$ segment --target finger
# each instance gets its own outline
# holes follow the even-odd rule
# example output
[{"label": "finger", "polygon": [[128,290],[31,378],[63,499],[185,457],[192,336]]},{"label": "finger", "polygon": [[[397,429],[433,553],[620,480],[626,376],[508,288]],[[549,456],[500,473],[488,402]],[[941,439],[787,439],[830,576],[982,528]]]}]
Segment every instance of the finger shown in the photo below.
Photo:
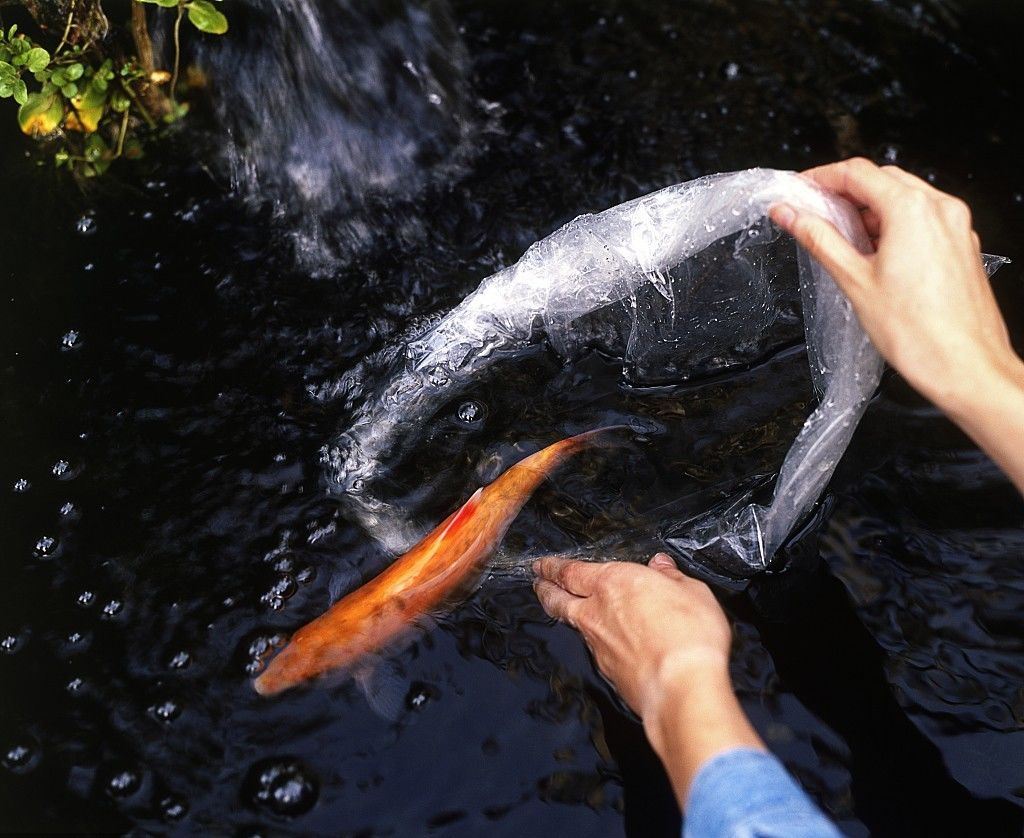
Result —
[{"label": "finger", "polygon": [[971,232],[971,236],[974,248],[980,252],[981,250],[980,238],[976,231],[972,230]]},{"label": "finger", "polygon": [[903,188],[903,184],[870,161],[863,158],[853,158],[842,162],[805,170],[802,174],[827,190],[845,197],[859,207],[870,207],[882,216],[887,203],[898,189]]},{"label": "finger", "polygon": [[667,554],[663,552],[659,552],[652,557],[648,562],[648,566],[672,578],[683,577],[685,576],[679,569],[673,559]]},{"label": "finger", "polygon": [[598,579],[604,570],[604,566],[588,562],[567,559],[554,556],[549,556],[534,562],[533,567],[534,573],[539,577],[555,584],[572,594],[582,597],[589,596],[594,590]]},{"label": "finger", "polygon": [[869,265],[866,258],[851,245],[832,224],[810,213],[800,212],[785,203],[770,208],[769,214],[773,221],[789,233],[833,276],[840,287],[848,296],[858,290],[869,274]]},{"label": "finger", "polygon": [[539,600],[546,613],[550,616],[563,621],[572,626],[577,628],[578,610],[580,605],[584,600],[569,593],[556,584],[545,579],[539,578],[534,581],[534,589]]}]

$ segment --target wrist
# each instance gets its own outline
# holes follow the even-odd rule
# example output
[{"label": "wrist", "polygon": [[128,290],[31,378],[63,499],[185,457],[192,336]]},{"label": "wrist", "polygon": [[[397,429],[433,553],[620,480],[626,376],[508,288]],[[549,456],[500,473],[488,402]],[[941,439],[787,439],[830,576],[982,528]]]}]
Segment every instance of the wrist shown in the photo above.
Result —
[{"label": "wrist", "polygon": [[938,388],[934,395],[925,394],[954,421],[966,430],[1001,400],[1021,394],[1024,390],[1024,362],[1010,349],[1005,353],[993,358],[982,358],[969,365],[964,365],[959,373],[951,373],[946,388]]},{"label": "wrist", "polygon": [[716,662],[676,670],[677,678],[662,684],[657,694],[644,709],[643,722],[645,732],[653,748],[665,766],[680,805],[684,807],[692,781],[702,766],[717,754],[740,747],[765,750],[763,743],[746,718],[732,688],[727,667]]}]

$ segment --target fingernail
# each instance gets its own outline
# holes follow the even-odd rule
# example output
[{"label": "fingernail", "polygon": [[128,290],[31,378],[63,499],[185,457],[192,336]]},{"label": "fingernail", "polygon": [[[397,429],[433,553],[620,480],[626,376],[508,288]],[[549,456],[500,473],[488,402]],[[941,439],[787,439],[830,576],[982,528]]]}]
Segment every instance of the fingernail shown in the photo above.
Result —
[{"label": "fingernail", "polygon": [[540,572],[540,561],[539,559],[532,562],[531,565],[532,572],[537,576]]},{"label": "fingernail", "polygon": [[782,203],[774,206],[770,209],[769,214],[772,220],[777,224],[787,230],[792,226],[797,216],[796,211],[788,204]]},{"label": "fingernail", "polygon": [[649,566],[654,566],[675,567],[675,562],[665,552],[659,552],[653,556],[649,562]]}]

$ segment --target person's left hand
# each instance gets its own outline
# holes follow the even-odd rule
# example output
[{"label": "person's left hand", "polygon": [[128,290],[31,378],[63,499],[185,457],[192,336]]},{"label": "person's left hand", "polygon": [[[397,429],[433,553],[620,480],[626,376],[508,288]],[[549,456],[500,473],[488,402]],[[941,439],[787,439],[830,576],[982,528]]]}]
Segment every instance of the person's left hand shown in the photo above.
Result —
[{"label": "person's left hand", "polygon": [[646,722],[669,693],[676,695],[679,684],[728,683],[728,664],[732,633],[725,615],[708,586],[683,574],[666,554],[658,553],[647,566],[623,562],[597,563],[553,557],[543,558],[534,563],[535,589],[545,611],[580,630],[599,667],[632,709]]}]

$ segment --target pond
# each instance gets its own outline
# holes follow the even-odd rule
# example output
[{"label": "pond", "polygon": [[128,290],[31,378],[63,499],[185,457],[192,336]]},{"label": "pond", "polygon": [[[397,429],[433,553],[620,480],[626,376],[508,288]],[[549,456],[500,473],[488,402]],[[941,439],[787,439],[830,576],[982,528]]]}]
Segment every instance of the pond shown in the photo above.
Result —
[{"label": "pond", "polygon": [[[379,381],[363,363],[426,317],[448,310],[487,277],[569,219],[702,174],[759,166],[795,169],[857,153],[901,164],[970,202],[985,249],[1014,259],[992,279],[1018,347],[1024,335],[1024,176],[1018,162],[1024,98],[1015,57],[1024,27],[1009,5],[801,0],[535,3],[378,6],[380,19],[325,2],[351,45],[385,66],[434,61],[439,112],[404,103],[409,87],[382,85],[375,112],[347,113],[369,139],[339,163],[324,121],[302,123],[301,107],[346,108],[324,90],[284,105],[255,97],[261,21],[238,12],[238,37],[253,50],[206,58],[226,78],[220,100],[166,145],[83,193],[34,161],[12,118],[2,127],[3,443],[0,477],[4,585],[0,586],[0,829],[176,834],[665,836],[678,834],[680,817],[664,774],[637,724],[597,674],[577,634],[546,619],[524,578],[499,574],[400,654],[402,708],[384,719],[351,682],[332,683],[264,700],[250,686],[262,654],[392,559],[331,495],[321,453]],[[886,376],[806,533],[790,552],[791,568],[720,596],[735,625],[734,684],[757,729],[810,793],[849,835],[1021,834],[1024,819],[1024,504],[1009,482],[952,425],[892,373]],[[485,462],[615,417],[652,417],[678,433],[628,450],[598,453],[539,491],[509,536],[508,554],[585,545],[640,505],[652,515],[691,485],[777,461],[807,413],[806,363],[799,345],[787,345],[751,368],[703,381],[635,387],[607,357],[594,352],[565,367],[538,353],[487,379],[410,435],[388,488],[428,528],[478,484]],[[303,155],[327,160],[332,191],[301,191]],[[331,55],[303,54],[298,65],[320,74]],[[245,154],[264,155],[262,176],[246,178]],[[411,143],[412,152],[391,158],[380,137]],[[231,124],[232,96],[247,117]]]}]

